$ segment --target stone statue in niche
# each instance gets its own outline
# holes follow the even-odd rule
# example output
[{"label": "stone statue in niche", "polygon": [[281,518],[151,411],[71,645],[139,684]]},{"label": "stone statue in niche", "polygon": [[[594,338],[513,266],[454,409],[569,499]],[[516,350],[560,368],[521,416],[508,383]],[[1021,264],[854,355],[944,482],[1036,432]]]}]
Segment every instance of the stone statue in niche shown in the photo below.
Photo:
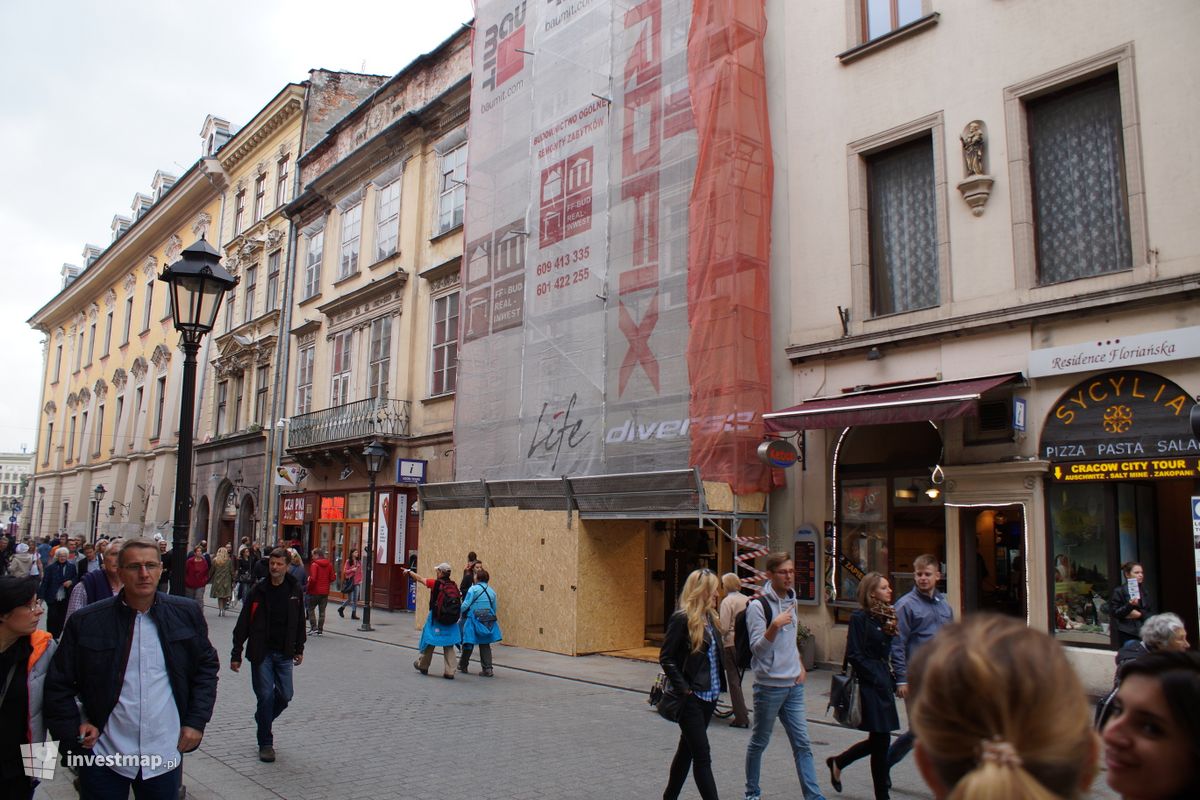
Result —
[{"label": "stone statue in niche", "polygon": [[982,120],[972,120],[964,128],[960,137],[963,151],[964,179],[957,184],[959,190],[974,216],[981,216],[990,193],[994,180],[986,171],[986,127]]},{"label": "stone statue in niche", "polygon": [[960,137],[962,144],[965,169],[965,177],[985,174],[984,164],[985,138],[983,123],[977,119],[967,124]]}]

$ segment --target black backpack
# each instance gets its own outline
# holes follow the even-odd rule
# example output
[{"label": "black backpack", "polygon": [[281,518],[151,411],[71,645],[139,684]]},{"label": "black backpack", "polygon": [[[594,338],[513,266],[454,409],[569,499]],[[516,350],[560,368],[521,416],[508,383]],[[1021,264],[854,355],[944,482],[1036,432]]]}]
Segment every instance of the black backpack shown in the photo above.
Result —
[{"label": "black backpack", "polygon": [[437,596],[434,604],[433,615],[435,620],[442,625],[452,625],[458,622],[461,611],[461,602],[462,598],[458,586],[452,581],[438,581],[439,587]]},{"label": "black backpack", "polygon": [[[736,615],[734,623],[734,656],[735,666],[740,670],[750,669],[752,658],[751,644],[746,617],[749,608],[747,604],[747,608]],[[773,615],[770,605],[766,598],[760,595],[752,599],[751,602],[759,602],[762,606],[766,624],[770,625]]]}]

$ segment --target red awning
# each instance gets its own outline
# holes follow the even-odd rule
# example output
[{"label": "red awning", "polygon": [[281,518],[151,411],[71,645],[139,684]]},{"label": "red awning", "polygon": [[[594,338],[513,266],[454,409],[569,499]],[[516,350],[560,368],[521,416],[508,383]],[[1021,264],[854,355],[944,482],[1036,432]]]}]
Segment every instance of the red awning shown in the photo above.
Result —
[{"label": "red awning", "polygon": [[860,425],[877,425],[953,418],[977,414],[980,397],[988,391],[1021,378],[1020,372],[966,380],[916,384],[846,394],[834,397],[815,398],[784,410],[763,414],[768,432],[775,433],[808,429],[837,428]]}]

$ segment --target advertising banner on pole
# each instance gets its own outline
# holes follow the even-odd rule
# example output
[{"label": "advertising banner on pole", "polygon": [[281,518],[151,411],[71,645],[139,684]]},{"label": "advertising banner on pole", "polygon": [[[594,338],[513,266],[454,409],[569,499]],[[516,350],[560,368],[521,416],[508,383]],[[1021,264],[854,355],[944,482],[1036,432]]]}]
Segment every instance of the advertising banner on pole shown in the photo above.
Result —
[{"label": "advertising banner on pole", "polygon": [[460,480],[529,478],[640,472],[699,466],[705,479],[729,482],[738,494],[771,489],[778,474],[754,456],[763,434],[762,413],[770,410],[769,243],[771,164],[762,45],[766,25],[761,0],[478,0],[474,28],[472,102],[468,144],[461,340],[456,407],[457,472]]}]

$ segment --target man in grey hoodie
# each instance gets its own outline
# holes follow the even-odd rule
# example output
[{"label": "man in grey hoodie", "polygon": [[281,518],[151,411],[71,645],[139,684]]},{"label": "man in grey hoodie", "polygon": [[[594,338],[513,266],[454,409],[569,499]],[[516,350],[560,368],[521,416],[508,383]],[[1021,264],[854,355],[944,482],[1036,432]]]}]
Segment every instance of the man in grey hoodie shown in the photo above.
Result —
[{"label": "man in grey hoodie", "polygon": [[772,612],[769,622],[760,602],[751,602],[745,613],[752,654],[751,668],[754,674],[753,696],[754,700],[753,731],[747,751],[745,800],[759,800],[761,796],[759,781],[762,755],[768,745],[776,718],[781,719],[790,741],[798,775],[805,800],[824,800],[816,778],[816,770],[806,723],[804,685],[806,674],[800,659],[796,638],[794,581],[795,573],[793,562],[786,553],[772,553],[767,558],[765,568],[769,580],[761,592]]}]

